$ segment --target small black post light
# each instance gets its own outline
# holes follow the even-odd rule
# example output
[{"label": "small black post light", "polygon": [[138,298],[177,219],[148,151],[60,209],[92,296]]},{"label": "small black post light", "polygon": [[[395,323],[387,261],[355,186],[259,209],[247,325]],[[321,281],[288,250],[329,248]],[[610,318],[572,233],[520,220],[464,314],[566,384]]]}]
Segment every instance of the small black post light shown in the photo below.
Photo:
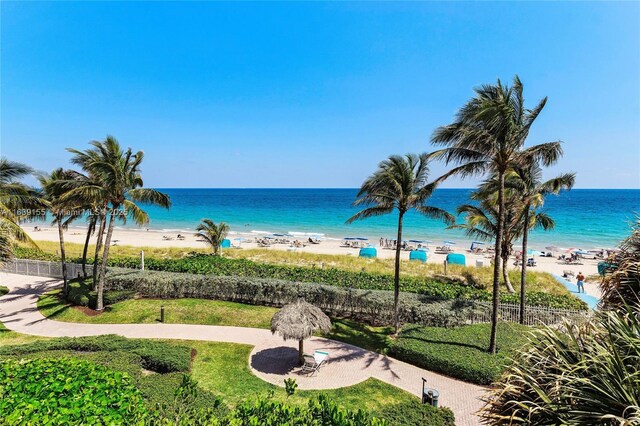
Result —
[{"label": "small black post light", "polygon": [[161,305],[160,310],[160,322],[163,323],[165,322],[165,310],[164,305]]}]

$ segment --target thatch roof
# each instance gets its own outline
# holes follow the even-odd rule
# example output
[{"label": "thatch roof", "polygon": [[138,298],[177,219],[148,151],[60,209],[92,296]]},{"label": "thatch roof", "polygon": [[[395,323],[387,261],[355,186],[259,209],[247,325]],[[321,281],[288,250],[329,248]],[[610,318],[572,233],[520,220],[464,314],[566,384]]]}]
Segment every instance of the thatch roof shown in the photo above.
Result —
[{"label": "thatch roof", "polygon": [[302,340],[311,336],[315,330],[320,330],[326,332],[330,331],[331,327],[331,322],[328,316],[315,306],[299,298],[296,302],[286,305],[274,315],[271,321],[271,329],[272,333],[278,333],[286,340]]}]

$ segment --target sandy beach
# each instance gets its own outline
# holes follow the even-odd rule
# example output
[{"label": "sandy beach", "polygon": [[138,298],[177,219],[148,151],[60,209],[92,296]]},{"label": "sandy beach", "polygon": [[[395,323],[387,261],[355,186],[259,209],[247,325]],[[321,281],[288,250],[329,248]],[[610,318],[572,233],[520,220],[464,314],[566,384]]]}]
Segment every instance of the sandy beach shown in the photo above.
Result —
[{"label": "sandy beach", "polygon": [[[140,247],[157,247],[204,248],[207,246],[190,233],[168,232],[148,230],[114,229],[112,244],[118,245]],[[269,247],[263,248],[259,247],[256,241],[262,235],[247,233],[235,233],[228,236],[234,246],[231,250],[259,248],[265,250],[279,250],[334,255],[358,256],[358,248],[343,247],[343,240],[328,238],[322,239],[319,244],[306,244],[307,237],[300,237],[298,241],[305,242],[306,246],[302,247],[293,247],[289,244],[273,244]],[[532,270],[548,272],[560,276],[566,271],[570,271],[576,275],[581,271],[585,276],[596,275],[598,260],[590,258],[581,259],[581,265],[568,265],[557,260],[557,256],[563,253],[555,253],[554,257],[535,256],[537,264]],[[487,253],[477,254],[470,252],[471,241],[458,240],[456,244],[451,246],[454,253],[460,253],[466,255],[466,262],[469,267],[480,263],[486,266],[490,264],[492,255]],[[58,232],[56,228],[50,227],[41,227],[39,231],[25,227],[25,230],[34,241],[58,241]],[[65,233],[65,241],[74,243],[83,244],[86,236],[85,229],[80,227],[70,227]],[[429,245],[428,263],[443,264],[447,254],[435,252],[436,247],[442,244],[435,242]],[[378,258],[394,258],[395,250],[379,247],[379,241],[369,241],[377,250]],[[597,284],[586,282],[585,287],[586,292],[595,296],[599,297]],[[402,251],[402,260],[409,260],[409,251]],[[509,268],[516,268],[513,261],[509,261]],[[178,234],[182,235],[184,239],[177,239]]]}]

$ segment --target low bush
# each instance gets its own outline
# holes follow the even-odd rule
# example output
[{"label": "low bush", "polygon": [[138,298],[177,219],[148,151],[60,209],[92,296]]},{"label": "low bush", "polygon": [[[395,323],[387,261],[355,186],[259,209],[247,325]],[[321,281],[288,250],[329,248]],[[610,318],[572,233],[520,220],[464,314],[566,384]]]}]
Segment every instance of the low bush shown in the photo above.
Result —
[{"label": "low bush", "polygon": [[397,338],[390,345],[389,354],[399,359],[428,370],[442,373],[462,380],[485,385],[497,380],[518,348],[524,344],[531,329],[518,324],[499,323],[497,336],[498,352],[494,355],[487,352],[490,334],[490,324],[469,325],[451,329],[410,325],[404,327]]},{"label": "low bush", "polygon": [[1,286],[0,284],[0,296],[2,296],[8,293],[9,292],[9,288],[5,286]]},{"label": "low bush", "polygon": [[[107,277],[107,285],[110,291],[135,291],[139,296],[149,298],[194,298],[223,300],[257,305],[280,306],[302,298],[334,316],[355,318],[373,324],[382,324],[389,323],[393,317],[393,293],[389,291],[355,289],[316,284],[244,277],[224,277],[209,275],[147,271],[110,270]],[[464,323],[475,308],[474,302],[454,301],[434,301],[423,295],[412,293],[401,293],[400,317],[402,321],[437,326],[452,326]]]},{"label": "low bush", "polygon": [[371,416],[363,410],[354,411],[346,409],[342,409],[323,394],[314,399],[310,399],[307,407],[290,406],[286,403],[272,400],[268,398],[261,398],[257,400],[240,404],[235,410],[231,412],[225,425],[284,425],[315,425],[338,426],[385,426],[389,424],[385,421]]},{"label": "low bush", "polygon": [[44,351],[63,350],[69,350],[87,352],[110,351],[126,351],[138,355],[142,360],[142,366],[146,369],[160,373],[175,372],[185,372],[190,369],[191,355],[191,349],[184,346],[173,345],[157,341],[141,339],[129,339],[114,335],[71,338],[60,338],[38,341],[24,345],[8,346],[0,347],[0,355],[10,356],[15,355],[20,356]]},{"label": "low bush", "polygon": [[455,417],[452,411],[446,407],[440,408],[425,404],[416,399],[411,401],[388,406],[376,414],[381,418],[387,421],[389,425],[400,426],[417,426],[421,425],[436,426],[455,426]]},{"label": "low bush", "polygon": [[[246,259],[238,259],[195,253],[185,258],[145,258],[145,269],[153,271],[189,273],[199,275],[269,279],[329,285],[347,288],[367,290],[393,290],[393,275],[389,274],[359,271],[359,272],[333,268],[322,268],[261,263]],[[491,299],[491,293],[477,284],[472,275],[466,274],[466,278],[445,276],[418,277],[412,276],[401,276],[401,288],[403,292],[418,293],[430,299],[437,300],[465,299],[487,301]],[[553,295],[542,292],[527,292],[527,304],[569,309],[588,309],[585,303],[569,294]],[[124,256],[110,256],[109,266],[123,268],[140,269],[141,261],[140,257]],[[19,247],[16,252],[17,257],[53,261],[57,260],[55,255],[30,248]],[[518,303],[519,295],[505,293],[500,295],[502,303]],[[78,302],[88,303],[83,306],[95,306],[90,294],[85,298],[81,297]],[[81,260],[69,258],[69,262],[78,262]]]},{"label": "low bush", "polygon": [[114,371],[100,365],[81,360],[62,358],[63,359],[5,360],[0,363],[0,417],[4,425],[45,424],[94,424],[98,418],[101,424],[130,424],[144,415],[145,407],[143,399],[127,374]]},{"label": "low bush", "polygon": [[[75,279],[77,280],[70,281],[68,285],[67,301],[75,305],[87,307],[95,310],[97,299],[97,292],[91,290],[89,282],[86,282],[81,279]],[[103,302],[105,306],[114,304],[131,298],[135,295],[135,291],[105,291],[103,294]]]}]

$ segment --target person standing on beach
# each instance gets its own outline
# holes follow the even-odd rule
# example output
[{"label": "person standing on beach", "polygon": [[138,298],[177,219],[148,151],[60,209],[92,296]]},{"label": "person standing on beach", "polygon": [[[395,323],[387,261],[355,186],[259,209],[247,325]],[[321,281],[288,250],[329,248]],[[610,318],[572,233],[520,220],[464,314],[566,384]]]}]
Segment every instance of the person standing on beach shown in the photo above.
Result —
[{"label": "person standing on beach", "polygon": [[384,240],[381,236],[380,241],[380,247],[384,247]]},{"label": "person standing on beach", "polygon": [[580,294],[580,292],[584,293],[584,281],[585,279],[584,274],[583,276],[581,272],[579,272],[576,278],[577,280],[578,291]]}]

